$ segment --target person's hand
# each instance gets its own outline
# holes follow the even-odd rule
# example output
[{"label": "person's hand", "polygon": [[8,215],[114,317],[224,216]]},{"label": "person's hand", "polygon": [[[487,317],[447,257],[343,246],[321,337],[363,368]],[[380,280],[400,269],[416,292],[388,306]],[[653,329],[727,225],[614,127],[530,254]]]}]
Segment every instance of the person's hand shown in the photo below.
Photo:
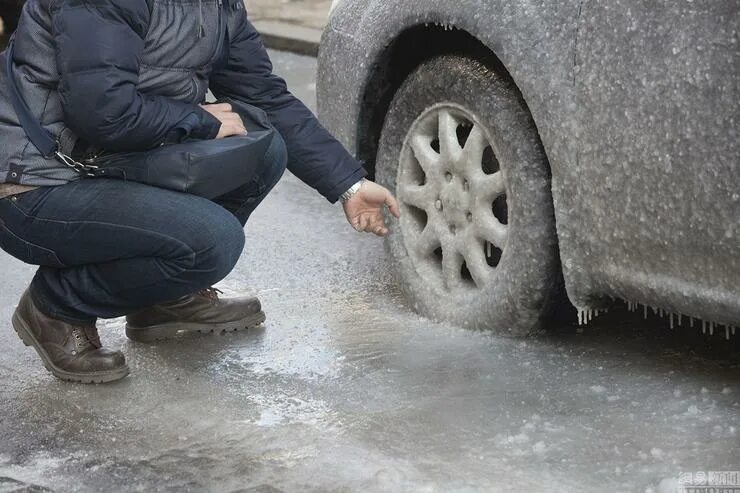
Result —
[{"label": "person's hand", "polygon": [[394,217],[400,218],[400,209],[397,201],[387,189],[371,181],[365,180],[358,193],[343,205],[347,219],[356,231],[373,233],[379,236],[386,236],[390,233],[385,224],[383,212],[386,205]]},{"label": "person's hand", "polygon": [[227,103],[221,103],[217,104],[212,104],[200,105],[204,110],[212,115],[222,123],[216,139],[220,139],[231,136],[238,135],[247,135],[247,131],[241,117],[236,113],[232,111],[232,106]]}]

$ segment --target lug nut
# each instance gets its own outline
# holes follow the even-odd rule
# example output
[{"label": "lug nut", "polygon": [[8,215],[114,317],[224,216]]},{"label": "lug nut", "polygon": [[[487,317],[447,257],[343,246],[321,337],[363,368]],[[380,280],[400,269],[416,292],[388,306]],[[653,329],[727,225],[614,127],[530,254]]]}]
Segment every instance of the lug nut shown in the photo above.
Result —
[{"label": "lug nut", "polygon": [[449,172],[448,171],[445,175],[446,180],[447,182],[451,182],[453,177],[453,175]]},{"label": "lug nut", "polygon": [[442,201],[439,199],[438,199],[435,204],[436,209],[441,211],[443,206]]},{"label": "lug nut", "polygon": [[470,187],[470,185],[468,180],[464,180],[463,184],[463,188],[465,191],[469,191]]}]

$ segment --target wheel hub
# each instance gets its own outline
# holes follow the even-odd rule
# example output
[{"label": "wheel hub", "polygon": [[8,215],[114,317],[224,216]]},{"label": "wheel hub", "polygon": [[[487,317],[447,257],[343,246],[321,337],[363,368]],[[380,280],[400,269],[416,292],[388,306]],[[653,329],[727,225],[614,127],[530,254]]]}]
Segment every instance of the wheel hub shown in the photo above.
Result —
[{"label": "wheel hub", "polygon": [[471,204],[472,206],[472,198],[467,184],[467,180],[458,178],[452,175],[452,179],[442,185],[439,201],[440,208],[439,209],[445,221],[449,227],[461,231],[468,227],[469,222],[468,218],[472,219]]},{"label": "wheel hub", "polygon": [[504,176],[498,165],[488,132],[479,122],[472,112],[460,106],[446,103],[428,108],[413,124],[406,138],[401,155],[397,180],[397,191],[403,208],[402,225],[407,249],[420,275],[448,290],[482,288],[490,282],[504,250],[508,233],[508,218],[496,217],[495,202],[501,203],[506,193]]}]

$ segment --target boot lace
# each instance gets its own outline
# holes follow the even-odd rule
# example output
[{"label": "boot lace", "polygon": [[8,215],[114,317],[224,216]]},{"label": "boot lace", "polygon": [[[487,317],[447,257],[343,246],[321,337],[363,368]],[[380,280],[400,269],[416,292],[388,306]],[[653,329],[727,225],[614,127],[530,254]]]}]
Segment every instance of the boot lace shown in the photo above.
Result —
[{"label": "boot lace", "polygon": [[218,301],[219,297],[219,294],[223,294],[223,292],[217,288],[209,287],[198,292],[198,295],[209,299],[213,301]]},{"label": "boot lace", "polygon": [[77,327],[72,330],[72,335],[75,340],[75,345],[77,349],[77,353],[90,349],[100,349],[102,346],[96,327]]}]

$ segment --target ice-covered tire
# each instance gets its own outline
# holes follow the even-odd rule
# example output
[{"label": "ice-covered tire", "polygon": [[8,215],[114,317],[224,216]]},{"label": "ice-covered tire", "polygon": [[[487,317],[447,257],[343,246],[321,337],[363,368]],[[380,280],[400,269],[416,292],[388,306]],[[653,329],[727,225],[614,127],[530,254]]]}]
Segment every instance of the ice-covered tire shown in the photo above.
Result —
[{"label": "ice-covered tire", "polygon": [[392,226],[393,231],[386,243],[398,282],[416,311],[433,319],[450,321],[465,326],[489,329],[501,334],[528,335],[540,329],[556,289],[559,274],[549,166],[534,123],[518,90],[508,78],[478,61],[458,56],[442,56],[426,62],[410,75],[396,94],[384,123],[377,157],[376,174],[379,182],[395,192],[401,202],[402,218]]}]

